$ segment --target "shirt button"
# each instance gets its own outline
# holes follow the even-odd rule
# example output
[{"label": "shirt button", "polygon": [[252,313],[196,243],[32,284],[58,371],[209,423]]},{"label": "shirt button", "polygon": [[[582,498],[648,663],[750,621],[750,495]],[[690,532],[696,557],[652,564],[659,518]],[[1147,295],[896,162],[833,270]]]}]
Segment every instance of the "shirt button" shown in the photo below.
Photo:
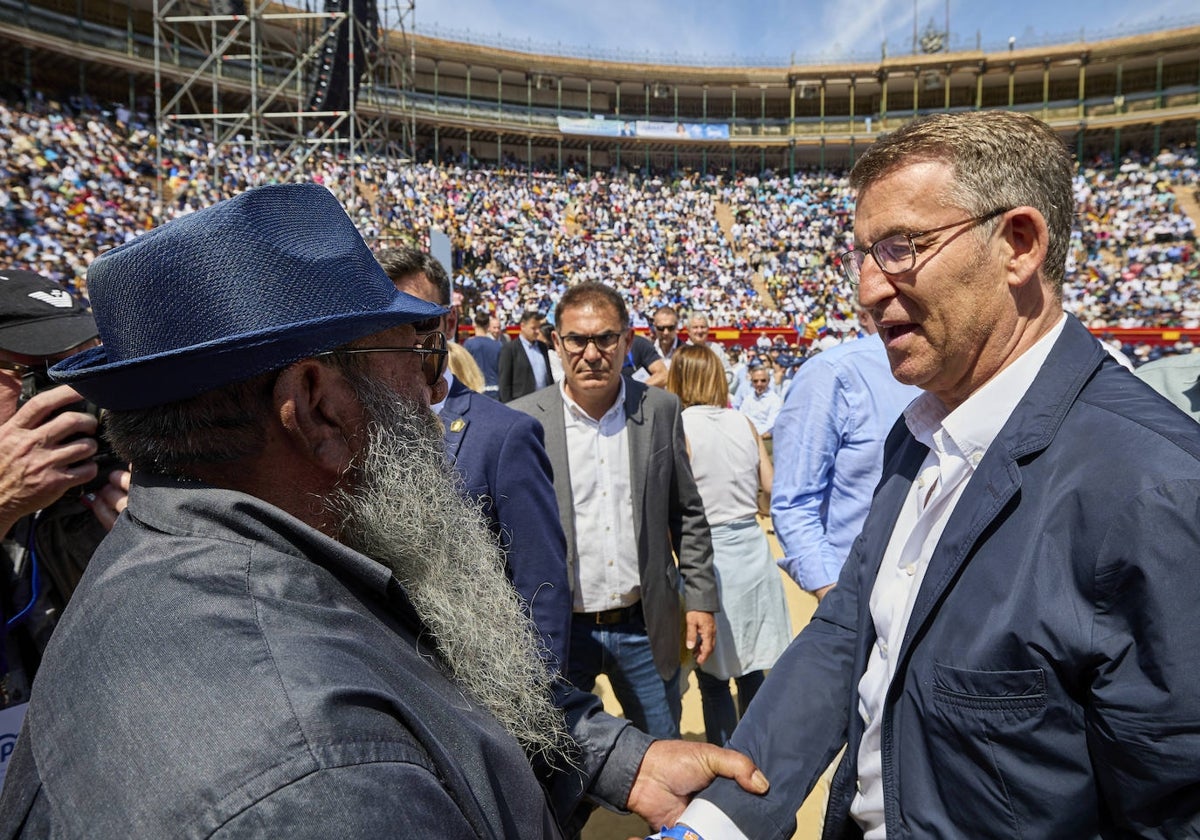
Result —
[{"label": "shirt button", "polygon": [[916,563],[910,563],[904,567],[904,570],[908,576],[914,576],[916,571]]},{"label": "shirt button", "polygon": [[978,453],[973,453],[970,457],[970,463],[974,466],[978,466],[982,458],[982,454],[977,452]]}]

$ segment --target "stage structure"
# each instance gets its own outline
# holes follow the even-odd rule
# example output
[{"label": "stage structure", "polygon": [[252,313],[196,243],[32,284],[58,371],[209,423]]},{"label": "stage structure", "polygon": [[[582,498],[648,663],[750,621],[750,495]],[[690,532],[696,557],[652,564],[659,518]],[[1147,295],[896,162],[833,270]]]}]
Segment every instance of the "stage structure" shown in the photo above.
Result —
[{"label": "stage structure", "polygon": [[[200,141],[207,151],[212,178],[218,182],[232,143],[261,158],[285,162],[287,172],[302,172],[309,157],[327,151],[351,161],[366,155],[391,157],[398,163],[411,157],[416,129],[411,105],[413,49],[409,40],[415,0],[306,0],[303,8],[258,0],[153,0],[155,100],[157,123],[164,141],[158,144],[159,195],[164,197],[163,154],[170,142]],[[381,13],[392,28],[385,33],[381,26]]]}]

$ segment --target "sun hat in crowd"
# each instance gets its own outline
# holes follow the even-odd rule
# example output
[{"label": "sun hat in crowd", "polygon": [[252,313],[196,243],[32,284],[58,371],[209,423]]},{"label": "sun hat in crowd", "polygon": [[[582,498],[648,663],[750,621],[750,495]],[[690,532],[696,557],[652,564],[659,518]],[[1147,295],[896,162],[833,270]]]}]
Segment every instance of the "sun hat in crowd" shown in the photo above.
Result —
[{"label": "sun hat in crowd", "polygon": [[103,346],[77,354],[51,368],[52,378],[73,387],[100,407],[117,410],[142,409],[186,399],[287,365],[386,329],[443,314],[447,310],[396,290],[336,198],[324,187],[310,183],[263,186],[167,223],[97,258],[88,271],[88,291]]},{"label": "sun hat in crowd", "polygon": [[93,318],[80,301],[57,283],[32,271],[0,269],[0,349],[13,353],[34,357],[48,357],[60,354],[96,337],[97,328]]}]

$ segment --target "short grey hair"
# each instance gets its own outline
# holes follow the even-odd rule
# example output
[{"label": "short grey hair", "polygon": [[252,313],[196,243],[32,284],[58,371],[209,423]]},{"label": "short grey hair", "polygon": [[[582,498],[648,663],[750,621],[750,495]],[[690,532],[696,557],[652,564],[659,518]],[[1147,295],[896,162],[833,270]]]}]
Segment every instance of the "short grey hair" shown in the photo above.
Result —
[{"label": "short grey hair", "polygon": [[[1046,123],[1024,114],[1001,111],[979,111],[950,114],[936,114],[917,119],[891,134],[884,135],[865,152],[851,171],[850,184],[860,192],[902,166],[925,161],[940,161],[952,166],[954,183],[942,200],[976,217],[1000,208],[1031,206],[1042,212],[1049,230],[1049,245],[1042,271],[1055,290],[1061,292],[1069,246],[1075,204],[1072,183],[1074,163],[1063,142]],[[980,235],[987,235],[995,227],[984,227]]]},{"label": "short grey hair", "polygon": [[[137,471],[186,478],[194,467],[235,462],[261,451],[266,444],[266,434],[274,401],[274,387],[282,368],[180,401],[138,410],[107,411],[104,416],[104,434],[116,453]],[[348,376],[361,375],[367,365],[361,357],[350,355],[331,355],[318,360]]]}]

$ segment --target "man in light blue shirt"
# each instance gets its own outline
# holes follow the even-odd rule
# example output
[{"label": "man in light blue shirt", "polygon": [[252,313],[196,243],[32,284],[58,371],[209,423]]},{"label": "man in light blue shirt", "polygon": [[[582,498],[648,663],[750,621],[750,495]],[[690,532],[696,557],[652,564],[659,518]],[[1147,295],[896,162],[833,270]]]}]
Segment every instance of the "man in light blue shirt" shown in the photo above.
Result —
[{"label": "man in light blue shirt", "polygon": [[784,401],[779,394],[771,390],[772,378],[769,367],[757,366],[751,370],[749,382],[754,390],[741,402],[738,410],[749,418],[766,446],[770,455],[772,445],[773,431]]},{"label": "man in light blue shirt", "polygon": [[891,374],[886,352],[868,315],[859,313],[872,335],[824,350],[804,363],[796,373],[775,425],[775,476],[771,504],[773,525],[785,555],[778,563],[801,587],[820,598],[832,587],[866,516],[875,487],[881,475],[883,442],[899,414],[921,390],[898,382]]}]

